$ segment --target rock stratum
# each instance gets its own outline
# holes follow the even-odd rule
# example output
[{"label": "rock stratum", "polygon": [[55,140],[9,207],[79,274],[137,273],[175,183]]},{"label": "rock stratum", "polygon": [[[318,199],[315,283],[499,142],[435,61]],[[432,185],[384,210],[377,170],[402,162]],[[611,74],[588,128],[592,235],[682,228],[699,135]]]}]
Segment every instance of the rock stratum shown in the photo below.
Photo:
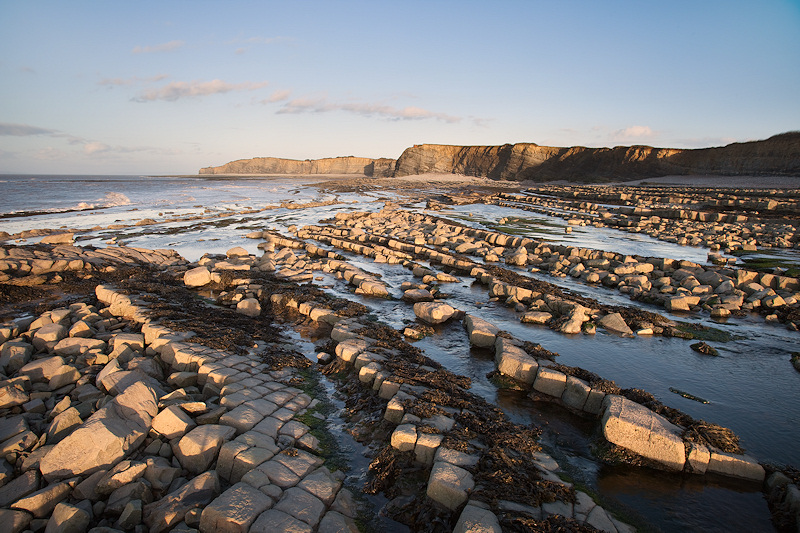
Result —
[{"label": "rock stratum", "polygon": [[429,173],[448,173],[502,180],[539,182],[557,180],[588,182],[648,178],[671,175],[774,176],[800,176],[800,131],[776,135],[765,140],[731,144],[721,147],[693,149],[658,148],[647,146],[619,146],[611,148],[565,147],[551,147],[528,143],[507,144],[499,146],[466,146],[423,144],[407,148],[397,160],[342,157],[303,161],[266,157],[234,161],[221,166],[202,168],[199,174],[294,174],[298,175],[329,174],[358,175],[370,177],[399,177]]},{"label": "rock stratum", "polygon": [[275,174],[306,175],[325,174],[356,175],[372,177],[389,177],[393,175],[394,171],[395,160],[383,158],[375,159],[348,156],[344,157],[326,158],[314,160],[297,160],[268,157],[259,157],[234,161],[218,167],[207,167],[200,170],[199,174]]},{"label": "rock stratum", "polygon": [[531,143],[508,144],[500,146],[455,146],[422,144],[406,149],[397,161],[394,175],[398,177],[433,172],[453,173],[516,181],[546,181],[563,179],[573,181],[597,181],[626,178],[635,179],[671,175],[745,175],[800,176],[800,132],[789,132],[761,141],[731,144],[723,147],[696,149],[676,149],[639,146],[604,148],[571,147],[567,148],[541,146]]}]

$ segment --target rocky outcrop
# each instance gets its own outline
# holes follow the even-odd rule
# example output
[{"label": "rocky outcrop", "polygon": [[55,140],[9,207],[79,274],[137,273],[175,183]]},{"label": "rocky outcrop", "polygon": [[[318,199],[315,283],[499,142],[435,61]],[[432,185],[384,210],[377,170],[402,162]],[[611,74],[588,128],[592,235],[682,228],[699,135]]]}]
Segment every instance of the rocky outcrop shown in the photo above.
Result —
[{"label": "rocky outcrop", "polygon": [[395,160],[386,158],[374,159],[348,156],[332,158],[297,160],[268,157],[259,157],[234,161],[218,167],[207,167],[200,170],[199,174],[280,174],[303,175],[330,174],[360,175],[371,177],[387,177],[392,176],[394,172]]},{"label": "rocky outcrop", "polygon": [[457,146],[422,144],[406,149],[397,161],[394,177],[430,173],[451,173],[487,177],[492,179],[544,181],[562,179],[581,181],[632,179],[671,175],[765,175],[800,176],[800,132],[788,132],[762,141],[735,143],[722,147],[686,150],[640,146],[605,148],[572,147],[566,148],[541,146],[531,143],[508,144],[500,146]]}]

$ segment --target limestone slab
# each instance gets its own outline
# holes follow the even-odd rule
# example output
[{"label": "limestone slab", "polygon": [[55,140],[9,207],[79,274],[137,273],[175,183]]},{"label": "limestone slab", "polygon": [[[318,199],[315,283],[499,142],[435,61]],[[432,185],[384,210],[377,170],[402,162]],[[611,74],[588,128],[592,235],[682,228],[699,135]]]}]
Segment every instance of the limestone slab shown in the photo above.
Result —
[{"label": "limestone slab", "polygon": [[262,492],[245,483],[236,483],[203,509],[199,528],[201,532],[238,533],[246,533],[261,513],[272,507],[273,501]]},{"label": "limestone slab", "polygon": [[605,438],[611,442],[654,461],[671,470],[682,470],[685,463],[685,449],[681,436],[681,430],[661,416],[641,405],[616,395],[607,395],[604,401],[605,410],[601,422]]}]

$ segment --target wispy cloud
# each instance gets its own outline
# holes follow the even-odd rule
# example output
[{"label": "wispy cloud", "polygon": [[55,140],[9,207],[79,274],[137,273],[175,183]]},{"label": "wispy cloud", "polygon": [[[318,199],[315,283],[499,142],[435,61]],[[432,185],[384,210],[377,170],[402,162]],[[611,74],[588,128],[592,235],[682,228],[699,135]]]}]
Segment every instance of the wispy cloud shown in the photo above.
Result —
[{"label": "wispy cloud", "polygon": [[59,133],[55,130],[29,125],[8,123],[0,123],[0,136],[21,136],[44,135],[53,135]]},{"label": "wispy cloud", "polygon": [[169,77],[167,74],[161,74],[151,77],[143,78],[136,76],[129,78],[105,78],[98,82],[99,85],[110,86],[129,86],[144,83],[151,83],[163,80]]},{"label": "wispy cloud", "polygon": [[132,100],[139,102],[147,102],[160,100],[167,101],[176,101],[182,98],[193,98],[238,91],[250,91],[262,88],[268,85],[268,82],[247,82],[236,84],[228,83],[218,79],[205,82],[198,81],[184,82],[173,82],[159,88],[149,89],[144,91]]},{"label": "wispy cloud", "polygon": [[393,120],[415,120],[434,119],[449,123],[455,123],[461,121],[461,117],[454,116],[443,113],[436,112],[413,106],[398,108],[389,105],[357,102],[347,102],[343,103],[329,102],[324,99],[317,99],[298,98],[289,101],[276,112],[280,114],[321,113],[340,111],[365,116],[376,116]]},{"label": "wispy cloud", "polygon": [[291,94],[291,91],[287,90],[277,90],[279,91],[274,91],[270,97],[262,101],[262,103],[273,103],[287,100]]},{"label": "wispy cloud", "polygon": [[104,143],[98,142],[88,142],[83,146],[83,150],[85,154],[90,155],[109,151],[110,147]]},{"label": "wispy cloud", "polygon": [[181,40],[174,40],[164,43],[151,46],[137,46],[132,49],[131,53],[136,54],[166,52],[178,49],[184,46],[185,42]]}]

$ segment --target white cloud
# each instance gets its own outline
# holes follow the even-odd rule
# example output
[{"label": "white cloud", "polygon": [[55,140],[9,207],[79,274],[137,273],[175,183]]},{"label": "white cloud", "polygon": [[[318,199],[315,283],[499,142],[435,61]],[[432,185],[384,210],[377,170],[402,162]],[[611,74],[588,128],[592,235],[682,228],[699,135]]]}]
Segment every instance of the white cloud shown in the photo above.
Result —
[{"label": "white cloud", "polygon": [[146,53],[152,53],[172,51],[180,48],[185,45],[185,42],[181,40],[174,40],[169,42],[151,46],[137,46],[133,48],[131,53],[135,54]]},{"label": "white cloud", "polygon": [[410,120],[433,119],[439,120],[449,123],[455,123],[461,121],[461,117],[431,111],[413,106],[401,108],[396,108],[388,105],[356,102],[340,103],[329,102],[324,99],[316,99],[298,98],[288,102],[276,113],[283,114],[316,113],[339,111],[365,116],[377,116],[394,120]]},{"label": "white cloud", "polygon": [[58,133],[54,130],[29,125],[8,123],[0,123],[0,136],[20,136],[43,135],[52,135]]},{"label": "white cloud", "polygon": [[611,136],[616,140],[624,141],[628,140],[647,139],[655,137],[656,133],[648,126],[644,126],[634,125],[621,130],[615,131]]},{"label": "white cloud", "polygon": [[141,78],[137,76],[129,78],[106,78],[98,82],[99,85],[114,86],[128,86],[143,83],[150,83],[160,81],[169,77],[167,74],[160,74],[158,75],[146,78]]},{"label": "white cloud", "polygon": [[154,89],[149,89],[144,91],[134,98],[134,101],[143,102],[160,100],[169,101],[175,101],[182,98],[191,98],[226,93],[234,91],[252,91],[266,86],[269,82],[247,82],[236,84],[228,83],[218,79],[205,82],[196,81],[188,82],[172,82],[160,88]]}]

